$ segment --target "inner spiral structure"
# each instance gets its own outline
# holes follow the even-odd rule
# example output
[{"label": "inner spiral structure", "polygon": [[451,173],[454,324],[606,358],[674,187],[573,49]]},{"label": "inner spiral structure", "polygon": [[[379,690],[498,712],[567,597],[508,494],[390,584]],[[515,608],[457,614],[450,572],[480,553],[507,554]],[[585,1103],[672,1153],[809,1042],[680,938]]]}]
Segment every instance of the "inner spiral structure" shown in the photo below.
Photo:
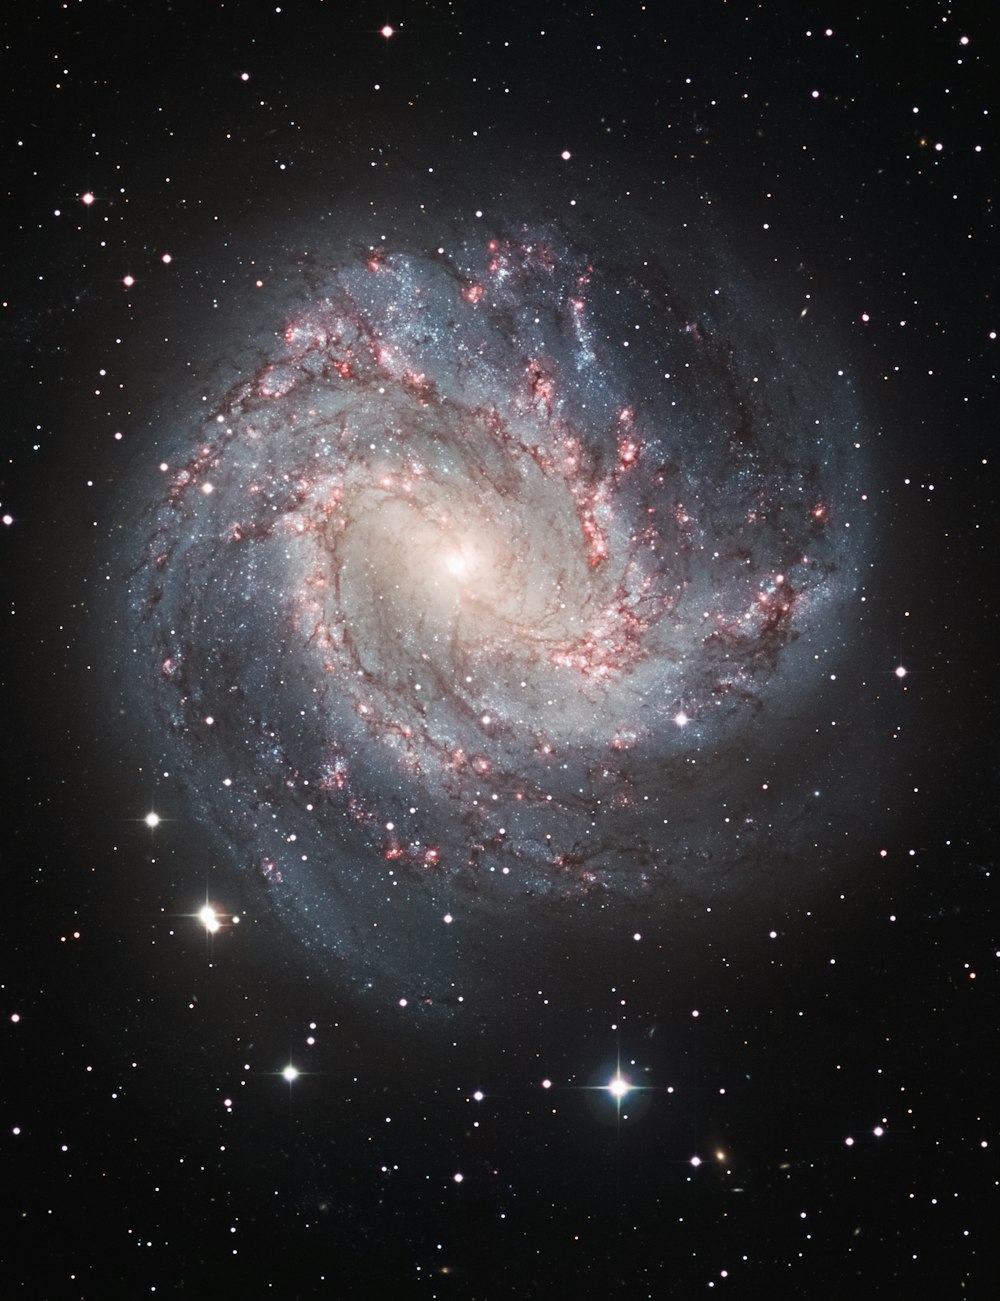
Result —
[{"label": "inner spiral structure", "polygon": [[[360,907],[382,908],[394,888],[478,901],[647,897],[685,865],[746,865],[777,831],[751,811],[770,715],[809,700],[811,664],[828,645],[857,563],[851,406],[790,323],[781,339],[749,292],[648,262],[602,261],[550,227],[465,236],[451,250],[372,245],[311,268],[297,301],[198,428],[180,432],[147,513],[147,544],[132,576],[132,609],[147,641],[156,705],[203,807],[248,868],[299,915],[314,914],[318,943],[341,944]],[[722,805],[744,809],[740,832],[717,814]]]}]

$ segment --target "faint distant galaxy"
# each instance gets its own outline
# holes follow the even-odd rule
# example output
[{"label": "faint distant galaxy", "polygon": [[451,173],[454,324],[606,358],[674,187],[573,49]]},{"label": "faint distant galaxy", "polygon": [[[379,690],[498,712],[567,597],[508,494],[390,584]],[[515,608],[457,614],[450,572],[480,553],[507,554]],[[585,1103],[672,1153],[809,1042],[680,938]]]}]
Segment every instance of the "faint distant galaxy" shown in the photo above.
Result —
[{"label": "faint distant galaxy", "polygon": [[134,476],[142,520],[129,539],[131,633],[141,655],[129,690],[204,824],[218,832],[232,866],[254,882],[319,967],[386,1002],[462,998],[481,979],[531,971],[531,954],[572,931],[583,944],[613,917],[670,917],[679,899],[709,902],[774,890],[775,873],[807,874],[830,823],[830,804],[809,805],[822,686],[852,647],[859,567],[866,561],[861,415],[842,352],[795,289],[758,276],[725,242],[669,214],[592,219],[565,206],[557,219],[509,199],[482,214],[453,205],[417,215],[326,218],[308,241],[285,241],[285,266],[258,290],[247,283],[244,318],[217,341],[236,381],[200,396],[204,417],[157,430],[158,491],[147,464]]}]

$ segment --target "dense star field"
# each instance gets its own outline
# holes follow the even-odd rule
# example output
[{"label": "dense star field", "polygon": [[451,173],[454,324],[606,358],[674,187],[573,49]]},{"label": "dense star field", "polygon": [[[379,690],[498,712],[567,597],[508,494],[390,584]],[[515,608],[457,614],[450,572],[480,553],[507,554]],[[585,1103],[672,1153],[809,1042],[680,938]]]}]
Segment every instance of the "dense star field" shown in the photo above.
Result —
[{"label": "dense star field", "polygon": [[761,875],[819,835],[797,772],[823,685],[859,634],[858,570],[864,552],[866,451],[845,356],[784,287],[759,282],[718,237],[636,212],[624,232],[584,217],[547,225],[478,212],[446,221],[333,218],[339,234],[281,275],[281,295],[259,294],[250,306],[267,342],[232,359],[237,383],[207,398],[208,414],[171,432],[146,511],[148,537],[130,586],[133,633],[143,641],[135,694],[173,737],[169,757],[232,852],[328,967],[386,998],[440,1000],[475,981],[478,961],[497,971],[499,935],[470,939],[484,915],[504,916],[516,931],[555,913],[560,927],[579,928],[623,899],[646,906],[771,888]]}]

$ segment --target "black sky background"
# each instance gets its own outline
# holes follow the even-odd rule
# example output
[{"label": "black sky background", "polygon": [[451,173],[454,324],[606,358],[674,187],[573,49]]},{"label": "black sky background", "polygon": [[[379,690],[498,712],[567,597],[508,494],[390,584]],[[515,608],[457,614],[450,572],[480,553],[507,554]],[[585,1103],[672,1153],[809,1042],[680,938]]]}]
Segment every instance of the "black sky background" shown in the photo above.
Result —
[{"label": "black sky background", "polygon": [[[996,455],[995,25],[985,6],[876,8],[729,5],[404,5],[392,10],[306,1],[288,4],[14,4],[4,11],[2,349],[5,391],[0,540],[8,626],[0,651],[5,726],[3,1003],[4,1293],[28,1297],[594,1296],[985,1297],[996,1294],[998,1213],[996,819]],[[627,952],[607,954],[608,998],[504,1009],[504,1033],[482,1018],[408,1036],[315,976],[232,871],[226,896],[245,922],[209,940],[191,914],[225,865],[158,771],[162,743],[124,709],[113,682],[137,634],[110,621],[117,549],[128,546],[134,476],[183,394],[214,375],[213,324],[238,312],[247,252],[265,265],[310,227],[323,188],[363,201],[368,166],[404,186],[430,166],[475,191],[488,174],[543,191],[552,169],[576,168],[581,190],[649,187],[662,174],[710,198],[754,266],[794,269],[847,340],[876,453],[870,482],[878,500],[869,597],[874,610],[852,667],[879,738],[853,834],[877,827],[887,854],[819,887],[810,910],[765,899],[781,938],[693,917],[686,943],[630,984]],[[648,1084],[625,1123],[602,1090],[620,1058]],[[166,821],[152,833],[141,819],[154,805]],[[305,1073],[290,1086],[279,1072],[292,1059]]]}]

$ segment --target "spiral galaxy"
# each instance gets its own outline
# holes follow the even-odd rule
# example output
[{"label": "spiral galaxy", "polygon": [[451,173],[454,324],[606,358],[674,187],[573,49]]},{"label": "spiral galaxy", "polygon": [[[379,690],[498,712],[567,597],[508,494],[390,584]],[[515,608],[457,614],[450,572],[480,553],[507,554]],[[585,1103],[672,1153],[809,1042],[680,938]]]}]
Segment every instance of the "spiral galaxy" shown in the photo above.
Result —
[{"label": "spiral galaxy", "polygon": [[134,689],[200,814],[322,967],[390,999],[443,999],[480,973],[525,962],[524,934],[588,928],[590,919],[668,913],[674,900],[762,889],[775,865],[816,842],[817,826],[794,790],[818,686],[851,641],[845,624],[864,551],[857,410],[848,375],[808,314],[685,224],[613,230],[585,221],[476,216],[432,232],[429,218],[372,239],[351,230],[301,256],[278,301],[257,297],[248,311],[274,333],[234,358],[237,380],[207,397],[207,418],[169,432],[158,493],[148,493],[130,581],[130,616],[144,650]]}]

